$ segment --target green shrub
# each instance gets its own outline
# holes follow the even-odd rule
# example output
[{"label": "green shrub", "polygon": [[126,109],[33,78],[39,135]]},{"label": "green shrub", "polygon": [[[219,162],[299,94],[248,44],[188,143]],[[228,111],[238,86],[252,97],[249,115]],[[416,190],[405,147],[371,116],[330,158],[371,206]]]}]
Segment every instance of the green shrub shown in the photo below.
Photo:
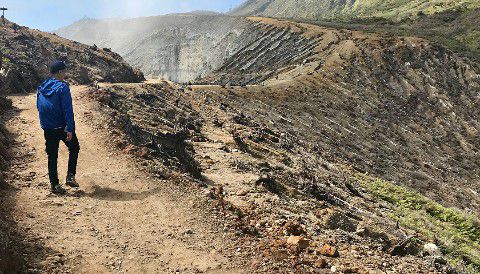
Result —
[{"label": "green shrub", "polygon": [[466,264],[470,273],[480,273],[480,222],[477,216],[471,214],[467,214],[458,209],[450,208],[445,207],[413,190],[376,178],[371,177],[367,175],[356,173],[352,177],[368,190],[375,197],[388,203],[393,211],[391,217],[404,226],[417,231],[432,241],[436,239],[440,241],[442,250],[450,259],[453,265]]}]

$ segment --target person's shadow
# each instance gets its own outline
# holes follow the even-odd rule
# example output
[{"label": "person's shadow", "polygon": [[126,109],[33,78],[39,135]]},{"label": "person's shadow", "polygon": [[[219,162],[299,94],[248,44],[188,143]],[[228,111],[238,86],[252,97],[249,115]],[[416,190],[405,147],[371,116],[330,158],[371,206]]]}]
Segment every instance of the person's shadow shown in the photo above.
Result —
[{"label": "person's shadow", "polygon": [[161,187],[157,187],[153,189],[141,192],[128,192],[114,189],[107,187],[102,187],[94,184],[91,188],[92,191],[87,192],[80,190],[74,193],[73,196],[88,197],[101,200],[114,201],[129,201],[142,200],[148,197],[156,194],[161,192]]}]

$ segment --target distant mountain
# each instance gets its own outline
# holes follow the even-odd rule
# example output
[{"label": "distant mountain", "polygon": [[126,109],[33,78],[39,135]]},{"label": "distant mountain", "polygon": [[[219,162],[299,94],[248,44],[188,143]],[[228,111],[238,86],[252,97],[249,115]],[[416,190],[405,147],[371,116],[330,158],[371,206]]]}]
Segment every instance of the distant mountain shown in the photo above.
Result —
[{"label": "distant mountain", "polygon": [[193,11],[185,13],[185,14],[202,15],[221,15],[223,14],[218,12],[206,10],[196,10],[194,11]]},{"label": "distant mountain", "polygon": [[314,20],[332,18],[387,18],[397,21],[409,18],[415,18],[424,15],[430,15],[446,11],[459,9],[464,10],[471,10],[480,7],[480,1],[474,0],[455,0],[451,1],[439,0],[370,0],[368,1],[360,0],[262,0],[248,0],[230,13],[234,15],[249,16],[257,15],[281,18],[292,18]]}]

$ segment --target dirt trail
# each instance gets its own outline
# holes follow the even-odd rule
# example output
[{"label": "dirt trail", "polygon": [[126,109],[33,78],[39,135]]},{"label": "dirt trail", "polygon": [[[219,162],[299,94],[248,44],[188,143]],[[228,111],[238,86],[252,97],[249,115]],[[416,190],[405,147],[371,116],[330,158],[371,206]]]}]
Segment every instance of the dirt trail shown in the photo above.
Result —
[{"label": "dirt trail", "polygon": [[[19,111],[9,124],[9,130],[18,136],[14,150],[16,156],[12,172],[18,175],[10,183],[17,188],[13,215],[18,225],[28,231],[28,238],[41,246],[36,250],[25,251],[32,259],[31,270],[43,272],[103,273],[107,272],[150,273],[176,273],[220,272],[243,273],[236,266],[235,260],[222,255],[221,250],[227,240],[222,232],[202,212],[192,195],[173,190],[169,186],[175,183],[154,179],[138,168],[133,160],[108,148],[108,136],[88,123],[96,115],[92,105],[80,95],[85,87],[72,87],[78,132],[81,147],[78,178],[83,190],[75,191],[69,188],[69,195],[60,198],[49,193],[43,135],[38,123],[34,95],[11,97],[15,106]],[[62,144],[59,159],[59,175],[64,178],[68,154],[66,149]],[[46,250],[44,257],[38,255]]]}]

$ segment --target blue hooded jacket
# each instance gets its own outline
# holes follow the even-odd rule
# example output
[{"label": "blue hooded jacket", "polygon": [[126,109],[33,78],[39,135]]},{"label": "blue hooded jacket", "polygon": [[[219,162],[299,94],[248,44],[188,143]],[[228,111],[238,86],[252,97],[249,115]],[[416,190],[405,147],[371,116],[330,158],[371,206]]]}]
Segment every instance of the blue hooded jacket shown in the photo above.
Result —
[{"label": "blue hooded jacket", "polygon": [[69,85],[66,83],[53,78],[49,78],[42,83],[37,90],[37,108],[39,112],[40,122],[42,129],[54,129],[65,128],[67,132],[75,133],[75,125],[72,101]]}]

